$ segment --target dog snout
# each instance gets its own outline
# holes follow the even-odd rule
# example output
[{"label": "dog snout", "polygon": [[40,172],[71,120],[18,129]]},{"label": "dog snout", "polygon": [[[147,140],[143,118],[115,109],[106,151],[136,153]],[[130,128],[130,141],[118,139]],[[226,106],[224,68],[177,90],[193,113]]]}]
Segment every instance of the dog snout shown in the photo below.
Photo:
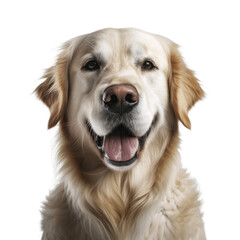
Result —
[{"label": "dog snout", "polygon": [[123,84],[119,85],[113,85],[105,89],[103,95],[102,100],[104,104],[104,105],[110,112],[117,113],[121,115],[122,115],[131,111],[137,104],[139,100],[139,95],[137,90],[134,86],[127,84]]}]

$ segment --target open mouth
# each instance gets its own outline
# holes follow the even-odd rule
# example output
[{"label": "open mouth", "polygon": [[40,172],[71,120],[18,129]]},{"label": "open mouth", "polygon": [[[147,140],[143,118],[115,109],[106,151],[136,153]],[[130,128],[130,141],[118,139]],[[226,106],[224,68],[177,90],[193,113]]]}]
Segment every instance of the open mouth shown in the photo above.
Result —
[{"label": "open mouth", "polygon": [[[104,136],[98,136],[94,131],[91,126],[91,125],[87,120],[86,124],[89,131],[98,148],[101,152],[103,156],[109,164],[120,167],[123,166],[128,166],[134,163],[137,159],[140,153],[143,148],[147,138],[151,131],[153,124],[152,124],[147,132],[141,137],[137,137],[125,126],[121,124],[114,129],[108,135]],[[154,119],[153,123],[156,121]]]}]

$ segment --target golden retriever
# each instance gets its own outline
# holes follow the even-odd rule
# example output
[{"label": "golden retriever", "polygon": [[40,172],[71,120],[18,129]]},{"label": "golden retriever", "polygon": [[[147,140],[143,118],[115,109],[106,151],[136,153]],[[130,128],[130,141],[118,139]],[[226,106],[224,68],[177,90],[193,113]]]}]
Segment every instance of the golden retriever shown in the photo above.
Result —
[{"label": "golden retriever", "polygon": [[59,182],[47,198],[42,211],[42,219],[43,240],[174,240],[205,240],[204,227],[195,183],[182,167],[178,151],[179,141],[178,120],[187,128],[192,127],[187,113],[193,105],[205,95],[192,71],[185,64],[175,43],[166,38],[135,29],[105,29],[92,33],[77,37],[65,43],[55,65],[46,70],[44,81],[35,90],[37,95],[50,109],[49,129],[59,123]]}]

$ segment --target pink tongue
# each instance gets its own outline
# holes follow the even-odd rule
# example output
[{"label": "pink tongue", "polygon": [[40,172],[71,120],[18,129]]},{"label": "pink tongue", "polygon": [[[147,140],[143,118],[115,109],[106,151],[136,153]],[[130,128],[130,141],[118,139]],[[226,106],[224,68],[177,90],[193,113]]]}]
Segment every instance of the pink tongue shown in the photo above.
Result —
[{"label": "pink tongue", "polygon": [[119,136],[111,135],[107,135],[104,142],[104,148],[105,152],[109,158],[110,159],[116,161],[126,161],[132,159],[136,153],[138,148],[138,143],[139,145],[138,139],[135,137]]}]

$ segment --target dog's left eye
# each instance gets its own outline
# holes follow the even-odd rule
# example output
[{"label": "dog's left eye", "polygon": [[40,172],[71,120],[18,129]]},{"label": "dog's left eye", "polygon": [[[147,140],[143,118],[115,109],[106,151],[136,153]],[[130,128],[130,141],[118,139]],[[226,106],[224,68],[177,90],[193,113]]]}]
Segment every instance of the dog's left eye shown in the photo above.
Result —
[{"label": "dog's left eye", "polygon": [[155,67],[155,66],[151,61],[147,60],[143,62],[142,66],[142,70],[151,70],[157,67]]},{"label": "dog's left eye", "polygon": [[95,71],[99,69],[100,67],[99,63],[95,60],[91,60],[89,61],[84,65],[83,70],[90,71]]}]

